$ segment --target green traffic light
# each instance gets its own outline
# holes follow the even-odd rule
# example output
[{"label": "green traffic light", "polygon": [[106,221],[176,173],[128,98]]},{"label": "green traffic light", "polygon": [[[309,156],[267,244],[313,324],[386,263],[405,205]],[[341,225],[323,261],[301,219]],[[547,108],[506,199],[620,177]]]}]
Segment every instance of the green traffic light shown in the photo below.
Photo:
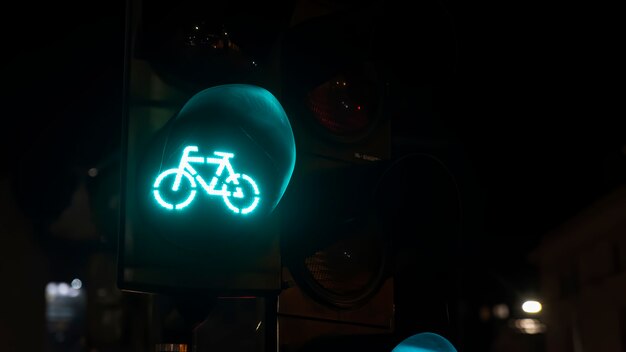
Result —
[{"label": "green traffic light", "polygon": [[457,352],[457,349],[445,338],[437,334],[429,332],[425,332],[423,333],[419,333],[409,337],[404,340],[393,349],[392,352]]},{"label": "green traffic light", "polygon": [[[248,175],[235,172],[230,160],[235,157],[234,153],[216,151],[212,154],[217,157],[190,156],[190,153],[198,153],[200,149],[196,146],[185,146],[178,167],[163,171],[157,176],[153,186],[153,194],[157,204],[168,210],[181,210],[187,207],[195,199],[197,183],[210,196],[221,196],[228,209],[234,213],[243,215],[251,213],[256,209],[260,201],[260,192],[257,183]],[[217,166],[211,180],[208,184],[200,174],[192,167],[191,163],[198,164],[212,164]],[[184,179],[188,184],[181,190],[181,183]],[[161,193],[168,193],[170,197],[165,196]],[[171,190],[167,183],[171,182]],[[223,174],[225,169],[228,174]]]}]

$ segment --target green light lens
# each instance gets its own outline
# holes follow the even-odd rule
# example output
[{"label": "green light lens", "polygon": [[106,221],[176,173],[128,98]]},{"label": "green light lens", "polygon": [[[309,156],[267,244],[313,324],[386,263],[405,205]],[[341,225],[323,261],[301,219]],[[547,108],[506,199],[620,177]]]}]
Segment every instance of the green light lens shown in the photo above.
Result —
[{"label": "green light lens", "polygon": [[[169,210],[181,210],[190,205],[195,198],[196,192],[196,179],[209,196],[221,196],[227,208],[234,213],[243,215],[251,213],[256,209],[260,201],[260,192],[257,183],[248,175],[236,173],[230,161],[236,154],[217,151],[213,152],[214,157],[208,157],[190,156],[190,153],[195,153],[199,151],[198,146],[186,146],[183,151],[178,168],[174,168],[164,171],[158,175],[153,185],[153,194],[158,205]],[[208,186],[201,175],[190,164],[205,164],[216,165],[211,182]],[[228,177],[222,177],[225,169]],[[168,181],[172,182],[172,188],[168,187]],[[163,193],[167,193],[169,197],[164,198]],[[189,182],[182,183],[183,178]]]}]

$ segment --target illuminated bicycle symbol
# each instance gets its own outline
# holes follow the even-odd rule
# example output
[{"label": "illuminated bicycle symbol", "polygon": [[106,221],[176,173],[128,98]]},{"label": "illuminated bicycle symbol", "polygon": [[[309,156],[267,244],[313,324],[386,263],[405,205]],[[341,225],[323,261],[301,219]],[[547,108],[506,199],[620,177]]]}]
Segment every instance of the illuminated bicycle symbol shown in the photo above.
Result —
[{"label": "illuminated bicycle symbol", "polygon": [[[216,151],[212,154],[218,157],[189,156],[190,152],[198,152],[198,146],[187,146],[184,150],[178,167],[166,170],[159,174],[153,185],[153,194],[159,205],[170,210],[179,210],[185,208],[193,201],[196,194],[197,183],[211,196],[221,196],[227,207],[236,214],[248,214],[255,210],[260,200],[258,187],[255,181],[249,176],[235,172],[230,162],[235,154]],[[214,175],[208,184],[190,164],[214,164],[218,165]],[[225,169],[229,174],[222,176]],[[181,187],[182,180],[186,180],[185,184]]]}]

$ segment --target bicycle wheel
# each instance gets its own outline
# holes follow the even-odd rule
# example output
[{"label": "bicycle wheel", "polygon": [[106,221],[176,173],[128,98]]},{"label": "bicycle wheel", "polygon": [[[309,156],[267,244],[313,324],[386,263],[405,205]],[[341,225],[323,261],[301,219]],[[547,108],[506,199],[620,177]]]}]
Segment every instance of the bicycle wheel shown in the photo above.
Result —
[{"label": "bicycle wheel", "polygon": [[[176,176],[181,170],[174,168],[162,172],[157,178],[153,186],[153,194],[157,203],[161,206],[169,210],[179,210],[184,208],[192,202],[196,194],[196,183],[193,177],[186,171],[182,171],[183,178],[181,178],[181,184],[178,188],[178,190],[173,190],[173,186],[175,181]],[[186,180],[189,182],[182,182],[182,180]]]},{"label": "bicycle wheel", "polygon": [[225,184],[230,193],[225,193],[223,196],[224,201],[228,208],[235,213],[245,215],[253,212],[257,207],[260,201],[260,193],[256,182],[248,176],[244,174],[232,174],[225,182]]}]

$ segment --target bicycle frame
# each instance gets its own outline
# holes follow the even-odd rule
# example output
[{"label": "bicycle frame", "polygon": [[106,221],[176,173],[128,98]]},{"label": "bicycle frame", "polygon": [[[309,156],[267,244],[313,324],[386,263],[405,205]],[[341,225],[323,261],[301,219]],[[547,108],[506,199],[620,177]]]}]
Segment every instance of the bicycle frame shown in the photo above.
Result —
[{"label": "bicycle frame", "polygon": [[[194,199],[196,192],[196,181],[210,195],[220,196],[223,200],[226,206],[235,213],[242,214],[247,214],[253,211],[259,203],[260,199],[260,194],[259,189],[255,181],[250,177],[244,174],[236,173],[233,168],[229,160],[235,156],[233,153],[217,152],[219,151],[212,152],[216,157],[207,157],[191,156],[190,153],[198,152],[198,146],[188,146],[184,148],[178,167],[166,170],[160,173],[153,186],[153,192],[156,202],[165,208],[170,210],[174,209],[179,210],[188,206]],[[170,175],[175,176],[171,191],[176,192],[179,190],[183,176],[190,182],[191,188],[189,195],[185,200],[175,204],[167,202],[161,195],[158,189],[165,177]],[[213,164],[218,165],[213,177],[208,184],[198,172],[193,168],[192,163],[199,164]],[[230,201],[230,197],[244,200],[247,194],[252,203],[246,205],[236,204]],[[249,185],[244,195],[240,180]],[[229,191],[227,184],[232,184],[235,190]],[[221,189],[216,189],[220,178],[222,179],[221,184]],[[228,173],[225,179],[221,177],[225,169]]]},{"label": "bicycle frame", "polygon": [[[198,182],[205,190],[209,195],[231,196],[231,192],[225,191],[225,184],[221,190],[215,190],[215,186],[217,185],[218,179],[226,168],[230,179],[232,178],[235,184],[239,184],[234,170],[229,160],[230,158],[234,157],[235,154],[215,151],[214,154],[222,158],[198,157],[189,156],[189,153],[194,152],[198,152],[198,146],[187,146],[183,151],[183,155],[178,168],[179,172],[176,176],[172,189],[173,191],[177,191],[180,186],[180,184],[183,173],[182,171],[187,170],[192,176],[196,178]],[[191,163],[197,163],[202,164],[206,162],[209,164],[215,164],[219,165],[210,184],[207,184],[204,180],[191,165]],[[237,198],[241,198],[243,196],[240,189],[232,195]]]}]

